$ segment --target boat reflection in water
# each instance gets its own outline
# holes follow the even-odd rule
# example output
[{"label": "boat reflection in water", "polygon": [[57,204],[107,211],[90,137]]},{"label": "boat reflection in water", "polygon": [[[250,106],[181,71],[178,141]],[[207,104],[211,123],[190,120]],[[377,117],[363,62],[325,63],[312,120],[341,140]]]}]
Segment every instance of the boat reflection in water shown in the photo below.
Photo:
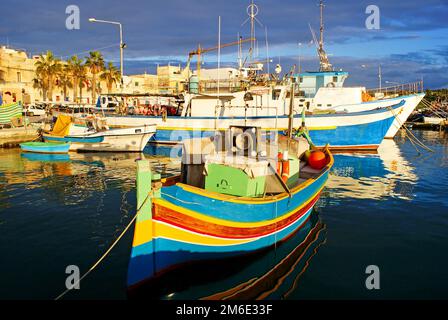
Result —
[{"label": "boat reflection in water", "polygon": [[295,290],[299,283],[300,277],[307,269],[311,260],[326,240],[325,226],[321,221],[315,210],[306,223],[286,240],[278,243],[275,247],[243,257],[216,261],[204,261],[193,263],[185,268],[174,271],[167,276],[158,278],[157,281],[129,292],[129,298],[134,299],[160,298],[169,300],[174,299],[230,300],[251,299],[285,299]]},{"label": "boat reflection in water", "polygon": [[326,187],[330,197],[333,201],[339,198],[370,199],[379,200],[386,197],[394,197],[410,201],[413,197],[413,187],[418,179],[413,167],[404,159],[398,146],[394,140],[384,140],[376,153],[370,154],[363,153],[351,154],[334,154],[335,164],[330,175]]},{"label": "boat reflection in water", "polygon": [[[62,205],[71,205],[80,204],[96,195],[106,193],[108,184],[112,183],[124,192],[128,192],[135,187],[135,178],[134,174],[136,166],[136,159],[149,159],[154,167],[165,176],[176,174],[179,170],[179,164],[166,157],[157,155],[138,153],[80,153],[58,154],[43,154],[21,153],[20,149],[6,149],[0,151],[0,183],[7,185],[8,190],[15,189],[37,190],[42,188],[46,190],[46,200],[53,200]],[[5,202],[0,207],[8,207],[12,205],[7,203],[8,199],[5,196]],[[0,200],[2,197],[2,190],[0,190]]]}]

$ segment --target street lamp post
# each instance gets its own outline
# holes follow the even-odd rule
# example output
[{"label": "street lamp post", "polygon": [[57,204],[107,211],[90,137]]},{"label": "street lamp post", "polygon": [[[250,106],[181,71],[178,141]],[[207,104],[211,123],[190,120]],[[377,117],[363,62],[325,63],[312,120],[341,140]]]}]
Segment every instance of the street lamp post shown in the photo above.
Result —
[{"label": "street lamp post", "polygon": [[120,65],[121,83],[122,87],[123,85],[123,77],[124,73],[123,68],[124,70],[123,63],[123,58],[124,54],[123,51],[125,47],[125,45],[123,42],[123,33],[122,24],[118,22],[112,21],[103,20],[99,20],[94,18],[90,18],[89,21],[89,22],[93,22],[110,24],[117,25],[119,26],[120,36]]},{"label": "street lamp post", "polygon": [[[379,64],[378,68],[378,72],[379,88],[378,87],[380,93],[382,90],[382,71],[381,64]],[[367,65],[362,64],[361,67],[362,68],[366,68],[369,66]]]},{"label": "street lamp post", "polygon": [[379,64],[378,70],[379,86],[379,90],[381,93],[382,89],[382,75],[381,64]]}]

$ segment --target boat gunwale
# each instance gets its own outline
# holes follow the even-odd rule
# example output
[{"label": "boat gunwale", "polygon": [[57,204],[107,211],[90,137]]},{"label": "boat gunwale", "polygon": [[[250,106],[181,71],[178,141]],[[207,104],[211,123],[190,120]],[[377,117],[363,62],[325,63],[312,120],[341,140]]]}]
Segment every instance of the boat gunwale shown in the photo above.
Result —
[{"label": "boat gunwale", "polygon": [[290,190],[290,194],[283,192],[279,194],[261,198],[241,197],[237,197],[229,195],[225,195],[217,192],[211,191],[181,183],[176,183],[175,185],[184,190],[188,192],[192,193],[209,198],[233,203],[248,204],[264,204],[281,201],[282,200],[296,194],[300,191],[311,185],[325,174],[330,170],[334,163],[334,157],[327,146],[324,151],[330,158],[329,162],[327,164],[323,170],[314,177],[310,178],[294,187],[294,188]]}]

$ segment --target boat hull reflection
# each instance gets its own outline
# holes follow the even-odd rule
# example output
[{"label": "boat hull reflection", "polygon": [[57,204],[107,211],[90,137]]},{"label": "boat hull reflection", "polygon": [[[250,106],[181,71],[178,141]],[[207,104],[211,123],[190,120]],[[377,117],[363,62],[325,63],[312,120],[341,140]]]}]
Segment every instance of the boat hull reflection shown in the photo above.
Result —
[{"label": "boat hull reflection", "polygon": [[401,152],[398,146],[394,140],[384,140],[380,146],[377,152],[365,153],[335,154],[335,164],[329,176],[327,184],[327,192],[331,193],[331,199],[349,198],[360,199],[375,199],[377,200],[388,197],[394,197],[410,201],[413,197],[412,189],[418,179],[417,175],[414,173],[414,169],[404,157]]}]

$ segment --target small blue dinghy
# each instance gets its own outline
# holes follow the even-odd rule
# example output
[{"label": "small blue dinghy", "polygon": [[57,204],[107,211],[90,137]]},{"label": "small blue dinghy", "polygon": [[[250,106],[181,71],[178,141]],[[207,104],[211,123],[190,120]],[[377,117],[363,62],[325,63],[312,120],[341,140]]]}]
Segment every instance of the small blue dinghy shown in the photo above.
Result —
[{"label": "small blue dinghy", "polygon": [[61,154],[68,153],[70,147],[70,143],[60,142],[62,143],[54,142],[28,142],[20,144],[22,151],[27,152],[39,153],[56,154]]}]

